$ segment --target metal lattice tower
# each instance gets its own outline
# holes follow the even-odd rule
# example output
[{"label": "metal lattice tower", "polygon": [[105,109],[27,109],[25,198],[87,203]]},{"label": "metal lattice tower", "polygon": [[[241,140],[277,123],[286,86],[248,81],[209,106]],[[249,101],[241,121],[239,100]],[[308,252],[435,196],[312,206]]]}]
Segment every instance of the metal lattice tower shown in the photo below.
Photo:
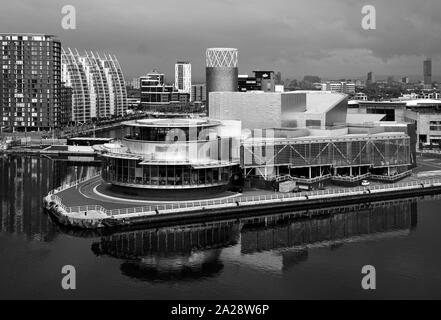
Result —
[{"label": "metal lattice tower", "polygon": [[206,67],[213,67],[218,68],[216,67],[237,68],[238,66],[238,50],[234,48],[208,48],[206,51]]}]

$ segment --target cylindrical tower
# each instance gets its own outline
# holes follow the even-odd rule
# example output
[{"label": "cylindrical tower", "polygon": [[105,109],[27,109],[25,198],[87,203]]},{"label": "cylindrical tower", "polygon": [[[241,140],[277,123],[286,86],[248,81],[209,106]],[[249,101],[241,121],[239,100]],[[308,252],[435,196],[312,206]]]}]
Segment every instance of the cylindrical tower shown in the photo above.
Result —
[{"label": "cylindrical tower", "polygon": [[238,91],[238,50],[234,48],[208,48],[206,51],[206,83],[207,103],[208,105],[209,92],[226,91]]}]

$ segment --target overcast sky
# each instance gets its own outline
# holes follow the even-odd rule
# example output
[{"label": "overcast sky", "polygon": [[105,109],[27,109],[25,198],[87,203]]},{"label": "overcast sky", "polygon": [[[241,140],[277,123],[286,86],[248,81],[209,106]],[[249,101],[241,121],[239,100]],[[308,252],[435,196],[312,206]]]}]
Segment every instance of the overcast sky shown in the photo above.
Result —
[{"label": "overcast sky", "polygon": [[[205,49],[209,47],[235,47],[239,49],[239,72],[243,74],[258,68],[281,71],[283,78],[300,78],[307,74],[336,78],[362,76],[370,70],[383,75],[422,75],[422,62],[425,57],[431,57],[433,61],[433,74],[441,75],[441,0],[277,0],[105,0],[27,0],[5,1],[1,4],[0,17],[0,32],[25,32],[46,33],[58,35],[64,47],[112,52],[116,55],[122,66],[126,78],[138,76],[156,68],[165,73],[172,82],[175,60],[188,60],[192,63],[193,77],[200,80],[204,79]],[[377,29],[366,31],[361,28],[362,15],[361,9],[365,4],[375,5],[377,12]],[[74,5],[77,15],[77,30],[64,30],[61,26],[61,8],[65,5]]]}]

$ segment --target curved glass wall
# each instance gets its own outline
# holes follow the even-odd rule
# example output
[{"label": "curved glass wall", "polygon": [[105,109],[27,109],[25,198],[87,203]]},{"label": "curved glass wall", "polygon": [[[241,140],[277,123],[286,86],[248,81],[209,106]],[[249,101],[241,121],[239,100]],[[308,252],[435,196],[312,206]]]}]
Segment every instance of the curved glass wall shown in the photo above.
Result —
[{"label": "curved glass wall", "polygon": [[[218,136],[217,128],[221,122],[198,119],[146,119],[131,121],[124,123],[129,129],[129,135],[122,140],[120,144],[108,144],[100,147],[104,156],[102,176],[105,180],[115,185],[138,188],[198,188],[228,185],[233,172],[239,163],[238,141],[230,137],[222,138]],[[238,150],[233,155],[232,150]],[[237,147],[233,146],[236,141]]]},{"label": "curved glass wall", "polygon": [[162,164],[154,165],[141,165],[139,161],[131,159],[125,159],[111,158],[107,157],[103,162],[103,169],[102,174],[104,179],[112,184],[123,185],[130,185],[136,187],[150,188],[173,187],[192,188],[225,185],[229,183],[233,168],[232,166],[222,167],[215,167],[207,166],[206,168],[200,167],[194,167],[190,165],[166,165]]}]

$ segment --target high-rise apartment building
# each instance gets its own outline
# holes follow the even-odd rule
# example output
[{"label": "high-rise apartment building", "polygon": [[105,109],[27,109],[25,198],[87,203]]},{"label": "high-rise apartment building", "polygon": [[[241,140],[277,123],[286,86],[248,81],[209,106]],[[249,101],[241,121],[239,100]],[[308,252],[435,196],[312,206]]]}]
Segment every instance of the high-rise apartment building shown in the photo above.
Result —
[{"label": "high-rise apartment building", "polygon": [[55,36],[40,34],[0,34],[0,68],[1,72],[0,83],[0,127],[21,131],[35,131],[52,129],[60,125],[60,109],[59,93],[61,85],[61,43]]},{"label": "high-rise apartment building", "polygon": [[128,106],[127,101],[127,93],[123,74],[120,66],[116,58],[106,54],[102,55],[87,52],[83,55],[80,55],[77,50],[73,51],[71,49],[63,50],[62,55],[62,79],[65,85],[72,88],[72,105],[71,122],[86,122],[98,118],[108,118],[114,116],[120,116],[125,114]]},{"label": "high-rise apartment building", "polygon": [[190,62],[188,62],[178,61],[175,65],[175,89],[182,93],[186,93],[190,94],[191,92],[191,66]]}]

